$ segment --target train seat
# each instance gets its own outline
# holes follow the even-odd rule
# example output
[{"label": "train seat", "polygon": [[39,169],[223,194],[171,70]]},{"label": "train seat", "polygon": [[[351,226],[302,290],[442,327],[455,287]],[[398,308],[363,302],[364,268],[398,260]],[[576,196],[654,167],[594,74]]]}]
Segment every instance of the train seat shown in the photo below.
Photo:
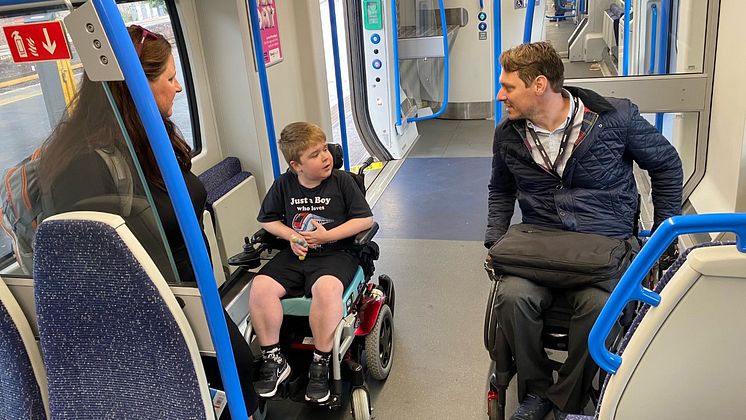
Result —
[{"label": "train seat", "polygon": [[214,419],[214,411],[195,338],[182,310],[156,266],[120,216],[95,212],[71,212],[50,217],[41,224],[36,237],[35,282],[36,313],[42,350],[47,371],[51,417],[90,418],[183,418]]},{"label": "train seat", "polygon": [[[234,270],[227,262],[228,256],[241,252],[243,245],[243,237],[249,232],[253,232],[259,229],[259,225],[255,218],[259,211],[260,203],[255,177],[249,172],[242,170],[239,159],[235,157],[228,157],[199,175],[199,179],[203,182],[208,193],[207,204],[207,210],[210,214],[211,219],[206,221],[206,225],[213,224],[219,254],[212,257],[219,257],[220,265],[230,271]],[[206,228],[209,243],[211,232]]]},{"label": "train seat", "polygon": [[47,386],[46,375],[40,351],[30,325],[20,306],[4,282],[0,281],[0,367],[0,394],[3,402],[0,406],[0,418],[7,419],[40,419],[49,418]]},{"label": "train seat", "polygon": [[636,318],[617,352],[623,359],[616,373],[607,377],[595,416],[572,416],[575,420],[661,418],[692,419],[713,418],[741,418],[746,410],[746,402],[741,395],[746,386],[746,370],[743,366],[743,348],[746,344],[746,331],[742,326],[742,321],[746,316],[746,254],[742,253],[732,244],[708,243],[690,249],[683,254],[661,280],[655,290],[662,299],[657,307],[645,305]]}]

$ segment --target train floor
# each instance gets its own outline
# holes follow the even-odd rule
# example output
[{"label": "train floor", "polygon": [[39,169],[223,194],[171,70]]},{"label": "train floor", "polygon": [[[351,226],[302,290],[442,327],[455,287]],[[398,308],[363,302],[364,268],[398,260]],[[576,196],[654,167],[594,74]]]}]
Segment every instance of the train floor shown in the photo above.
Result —
[{"label": "train floor", "polygon": [[[381,256],[376,265],[376,274],[388,274],[394,281],[396,289],[394,356],[391,374],[385,383],[368,380],[374,419],[486,419],[486,386],[490,360],[483,343],[483,320],[490,282],[483,268],[486,251],[482,243],[486,222],[487,184],[490,176],[493,121],[455,121],[433,120],[418,124],[421,137],[373,207],[373,212],[381,228],[375,240],[380,246]],[[320,407],[284,401],[270,401],[267,419],[352,419],[349,405],[335,413]],[[509,389],[508,411],[516,407],[515,389]]]}]

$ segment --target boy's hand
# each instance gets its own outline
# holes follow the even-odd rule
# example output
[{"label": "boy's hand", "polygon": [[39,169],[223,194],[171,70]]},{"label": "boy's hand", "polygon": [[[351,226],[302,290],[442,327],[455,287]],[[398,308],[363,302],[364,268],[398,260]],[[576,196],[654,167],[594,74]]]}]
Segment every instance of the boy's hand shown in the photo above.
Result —
[{"label": "boy's hand", "polygon": [[311,248],[315,248],[329,242],[329,231],[321,223],[316,220],[312,220],[311,223],[317,228],[313,231],[307,232],[301,232],[301,234]]},{"label": "boy's hand", "polygon": [[291,237],[290,243],[291,249],[295,255],[297,255],[302,260],[304,259],[308,251],[308,250],[307,246],[303,246],[301,242],[303,241],[296,241],[294,237]]}]

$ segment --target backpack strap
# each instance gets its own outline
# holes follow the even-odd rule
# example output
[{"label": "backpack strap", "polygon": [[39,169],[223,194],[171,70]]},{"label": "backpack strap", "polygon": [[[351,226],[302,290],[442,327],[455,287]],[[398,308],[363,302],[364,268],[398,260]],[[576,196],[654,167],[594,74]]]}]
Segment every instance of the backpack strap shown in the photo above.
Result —
[{"label": "backpack strap", "polygon": [[108,168],[119,194],[121,206],[121,217],[127,217],[131,214],[133,199],[134,184],[129,167],[119,152],[115,150],[96,149],[96,151],[105,163]]}]

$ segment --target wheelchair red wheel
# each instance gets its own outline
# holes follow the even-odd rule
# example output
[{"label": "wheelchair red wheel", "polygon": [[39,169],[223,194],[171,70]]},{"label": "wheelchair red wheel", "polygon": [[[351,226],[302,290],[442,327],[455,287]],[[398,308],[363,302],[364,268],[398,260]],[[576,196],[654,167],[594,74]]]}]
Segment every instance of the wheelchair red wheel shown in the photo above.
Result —
[{"label": "wheelchair red wheel", "polygon": [[368,371],[371,377],[377,380],[385,380],[388,376],[392,367],[394,345],[393,336],[394,332],[393,315],[389,306],[385,303],[381,308],[373,330],[365,337],[365,347],[366,359]]}]

